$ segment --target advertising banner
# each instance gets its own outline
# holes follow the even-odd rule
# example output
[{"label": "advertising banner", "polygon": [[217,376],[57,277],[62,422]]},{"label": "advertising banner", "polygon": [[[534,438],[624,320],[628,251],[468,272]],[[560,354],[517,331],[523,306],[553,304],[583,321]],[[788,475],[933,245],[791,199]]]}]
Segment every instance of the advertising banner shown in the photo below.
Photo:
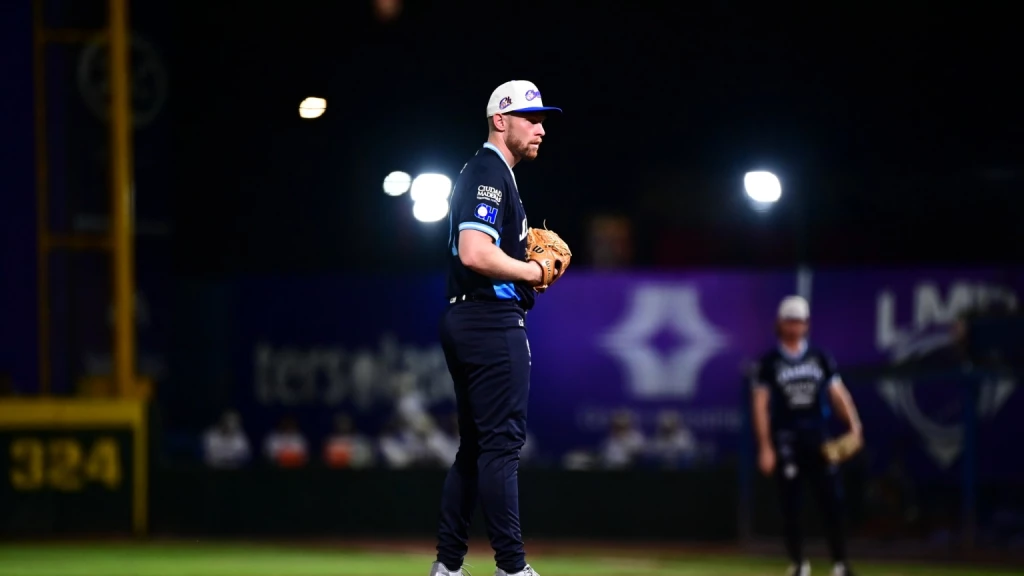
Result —
[{"label": "advertising banner", "polygon": [[681,275],[579,274],[566,278],[540,298],[528,321],[531,344],[534,350],[530,421],[543,448],[559,452],[596,447],[607,435],[609,419],[620,410],[630,410],[644,431],[650,434],[660,413],[669,409],[680,413],[683,424],[714,452],[732,450],[740,425],[740,403],[744,389],[743,370],[773,344],[773,323],[775,308],[782,297],[795,291],[795,276],[791,273],[700,273]]},{"label": "advertising banner", "polygon": [[438,322],[445,307],[443,276],[394,276],[361,277],[356,283],[349,277],[285,278],[246,281],[235,288],[237,385],[234,403],[241,409],[248,428],[260,437],[282,417],[289,414],[301,422],[304,433],[316,436],[328,433],[334,416],[341,411],[351,416],[359,429],[375,434],[385,425],[402,393],[419,397],[424,405],[439,410],[450,409],[454,396],[453,386],[437,336]]},{"label": "advertising banner", "polygon": [[[915,270],[852,270],[818,272],[813,275],[812,291],[813,341],[833,352],[864,420],[868,443],[877,455],[872,464],[881,466],[890,461],[901,461],[918,475],[949,475],[958,482],[966,438],[967,409],[977,417],[980,474],[991,477],[995,474],[1024,477],[1024,467],[1012,462],[996,463],[987,453],[1004,439],[1024,433],[1024,400],[1015,377],[970,373],[968,360],[962,355],[954,327],[957,317],[970,312],[996,312],[1017,310],[1024,290],[1024,277],[1019,270],[979,269],[919,269]],[[916,366],[917,373],[902,377],[879,374],[885,366]]]},{"label": "advertising banner", "polygon": [[[914,358],[942,357],[952,349],[952,323],[960,312],[980,307],[1015,308],[1021,289],[1020,276],[993,271],[920,270],[916,271],[829,271],[801,276],[790,272],[708,272],[677,274],[574,273],[542,296],[526,321],[533,353],[530,426],[537,450],[555,460],[571,450],[595,450],[607,436],[610,419],[621,409],[632,413],[645,434],[651,434],[660,413],[674,410],[709,454],[725,457],[735,453],[741,425],[745,367],[774,345],[773,324],[778,301],[801,285],[813,304],[813,342],[828,349],[853,376],[847,378],[868,428],[887,429],[896,420],[913,433],[911,447],[944,471],[957,462],[964,448],[960,384],[946,382],[943,394],[932,393],[918,402],[927,379],[906,381],[860,376],[859,366],[881,367]],[[424,405],[443,412],[452,408],[451,382],[437,338],[437,323],[445,307],[443,276],[378,277],[352,284],[347,278],[248,280],[238,288],[238,370],[241,399],[264,431],[285,413],[298,416],[311,434],[326,433],[335,412],[350,412],[368,433],[379,431],[411,387]],[[1000,423],[1003,412],[1016,404],[1017,384],[1011,378],[987,386],[979,408],[984,430],[1015,425]]]}]

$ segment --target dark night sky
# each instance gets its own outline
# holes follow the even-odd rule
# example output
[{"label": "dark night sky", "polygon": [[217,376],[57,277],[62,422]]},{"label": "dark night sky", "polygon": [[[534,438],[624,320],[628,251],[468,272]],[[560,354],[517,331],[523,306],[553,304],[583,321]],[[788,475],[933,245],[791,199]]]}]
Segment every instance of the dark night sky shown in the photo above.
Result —
[{"label": "dark night sky", "polygon": [[[888,7],[813,5],[799,9],[761,3],[545,2],[486,3],[409,1],[401,20],[386,26],[372,21],[369,2],[175,2],[173,48],[178,271],[339,269],[440,262],[448,225],[423,226],[412,219],[409,199],[384,197],[379,182],[392,169],[441,171],[453,177],[486,136],[483,108],[492,89],[505,80],[522,77],[538,83],[547,103],[564,107],[566,116],[550,120],[539,160],[516,171],[531,223],[543,220],[582,247],[587,216],[599,211],[623,212],[635,220],[640,265],[652,265],[653,245],[669,235],[694,266],[790,264],[798,205],[807,221],[811,259],[822,264],[955,260],[1018,260],[1017,223],[1024,207],[1019,74],[1020,44],[1014,37],[1012,7],[998,11],[909,3]],[[785,199],[769,217],[756,217],[742,205],[742,173],[755,165],[771,168],[783,179]],[[328,113],[315,123],[298,119],[297,103],[313,93],[328,98]],[[1017,170],[1015,180],[1000,181],[984,176],[991,169]]]}]

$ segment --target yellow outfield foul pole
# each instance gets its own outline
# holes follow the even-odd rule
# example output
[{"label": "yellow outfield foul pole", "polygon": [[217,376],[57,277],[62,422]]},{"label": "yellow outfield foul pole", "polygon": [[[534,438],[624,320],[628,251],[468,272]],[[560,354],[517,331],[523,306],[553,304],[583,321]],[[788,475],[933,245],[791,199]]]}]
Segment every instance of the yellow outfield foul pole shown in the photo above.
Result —
[{"label": "yellow outfield foul pole", "polygon": [[111,187],[112,198],[110,228],[112,252],[114,319],[113,350],[114,377],[116,388],[121,396],[131,395],[135,381],[135,345],[134,322],[133,201],[132,130],[129,61],[129,25],[127,0],[109,0],[110,115]]}]

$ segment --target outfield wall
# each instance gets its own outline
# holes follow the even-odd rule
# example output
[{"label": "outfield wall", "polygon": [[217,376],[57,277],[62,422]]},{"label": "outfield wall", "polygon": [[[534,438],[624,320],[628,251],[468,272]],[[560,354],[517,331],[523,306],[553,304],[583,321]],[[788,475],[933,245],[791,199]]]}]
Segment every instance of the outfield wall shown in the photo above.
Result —
[{"label": "outfield wall", "polygon": [[[268,536],[429,537],[434,533],[444,472],[435,470],[402,471],[372,470],[355,472],[312,469],[294,470],[257,470],[214,472],[198,469],[164,470],[154,476],[151,532],[184,536]],[[675,474],[649,471],[611,472],[575,472],[524,468],[520,473],[520,496],[523,527],[530,538],[594,538],[624,540],[735,540],[736,532],[737,473],[724,468]],[[477,535],[484,535],[480,513],[473,527]]]}]

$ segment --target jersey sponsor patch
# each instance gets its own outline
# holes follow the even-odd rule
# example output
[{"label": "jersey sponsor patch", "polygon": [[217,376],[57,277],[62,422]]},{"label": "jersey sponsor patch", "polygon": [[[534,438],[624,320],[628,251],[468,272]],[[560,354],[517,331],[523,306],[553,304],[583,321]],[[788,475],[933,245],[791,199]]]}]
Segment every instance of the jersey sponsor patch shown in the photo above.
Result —
[{"label": "jersey sponsor patch", "polygon": [[478,186],[477,200],[484,200],[492,202],[495,204],[500,204],[502,199],[502,191],[498,189],[489,186],[482,185]]},{"label": "jersey sponsor patch", "polygon": [[476,217],[492,225],[495,225],[498,210],[497,208],[483,203],[477,205],[475,212]]}]

